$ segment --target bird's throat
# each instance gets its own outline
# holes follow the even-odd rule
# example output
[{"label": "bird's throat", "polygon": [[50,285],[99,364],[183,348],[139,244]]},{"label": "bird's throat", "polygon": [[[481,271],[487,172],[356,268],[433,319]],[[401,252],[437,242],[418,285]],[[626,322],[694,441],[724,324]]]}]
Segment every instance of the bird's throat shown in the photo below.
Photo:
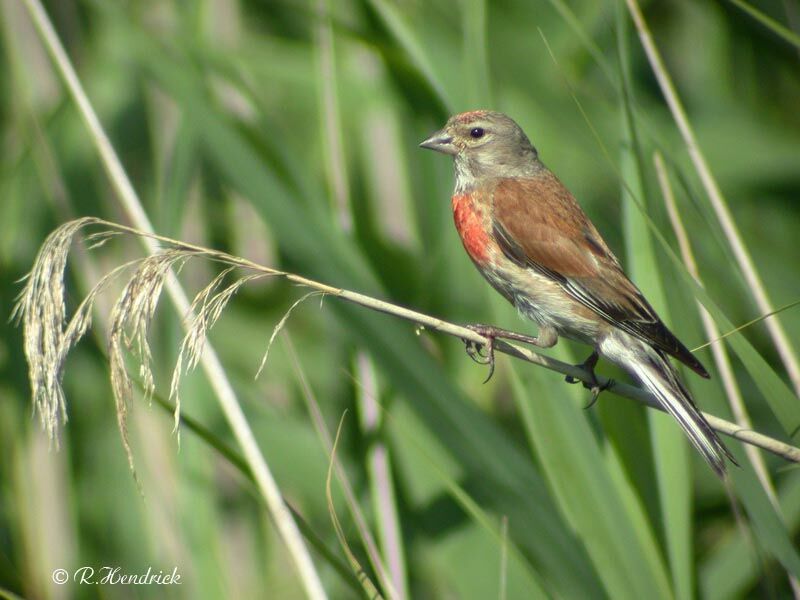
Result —
[{"label": "bird's throat", "polygon": [[470,193],[476,185],[476,178],[469,160],[465,157],[461,156],[457,156],[454,161],[455,171],[455,195],[461,195]]}]

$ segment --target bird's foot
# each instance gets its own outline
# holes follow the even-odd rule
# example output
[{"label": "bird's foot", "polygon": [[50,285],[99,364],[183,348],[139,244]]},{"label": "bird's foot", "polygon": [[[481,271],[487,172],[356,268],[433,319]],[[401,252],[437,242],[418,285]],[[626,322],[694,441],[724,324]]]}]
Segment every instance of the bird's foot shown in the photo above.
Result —
[{"label": "bird's foot", "polygon": [[[597,387],[598,385],[594,369],[599,359],[599,354],[597,351],[593,351],[591,355],[582,363],[575,365],[589,372],[591,378],[591,382],[584,385],[590,385],[590,387]],[[574,384],[582,381],[568,374],[565,378],[566,383]]]},{"label": "bird's foot", "polygon": [[464,340],[467,354],[477,363],[489,365],[489,372],[484,382],[485,383],[490,380],[494,372],[495,367],[494,348],[494,341],[496,337],[491,327],[482,325],[468,325],[467,328],[486,338],[487,342],[486,344],[477,343],[470,340]]},{"label": "bird's foot", "polygon": [[585,388],[589,389],[592,395],[590,401],[584,408],[589,409],[595,404],[601,392],[611,388],[615,383],[613,379],[609,379],[605,382],[601,384],[597,378],[594,369],[599,359],[599,354],[595,351],[583,362],[576,366],[580,367],[587,371],[590,375],[590,381],[584,382],[570,375],[565,376],[565,382],[572,384],[582,382]]},{"label": "bird's foot", "polygon": [[495,365],[494,352],[494,343],[497,338],[501,338],[530,344],[535,346],[544,347],[548,347],[553,345],[549,338],[542,340],[541,336],[537,337],[530,336],[507,330],[489,325],[479,324],[474,324],[465,326],[469,329],[487,339],[487,344],[476,343],[470,340],[464,340],[467,354],[475,361],[481,364],[488,364],[490,368],[489,373],[484,383],[488,382],[491,378],[494,372]]}]

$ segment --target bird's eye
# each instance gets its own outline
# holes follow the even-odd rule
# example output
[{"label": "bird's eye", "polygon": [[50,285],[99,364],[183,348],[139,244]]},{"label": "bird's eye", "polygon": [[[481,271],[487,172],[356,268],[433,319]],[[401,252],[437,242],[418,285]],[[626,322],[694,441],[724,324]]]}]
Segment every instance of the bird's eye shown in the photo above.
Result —
[{"label": "bird's eye", "polygon": [[471,138],[478,139],[484,136],[485,132],[486,131],[482,128],[478,127],[471,129],[470,134]]}]

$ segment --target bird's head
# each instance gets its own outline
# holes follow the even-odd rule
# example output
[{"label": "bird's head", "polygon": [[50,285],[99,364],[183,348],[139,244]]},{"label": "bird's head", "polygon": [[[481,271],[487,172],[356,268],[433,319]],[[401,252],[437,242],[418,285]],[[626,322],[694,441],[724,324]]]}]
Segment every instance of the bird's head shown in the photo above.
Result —
[{"label": "bird's head", "polygon": [[517,177],[533,175],[541,166],[537,157],[537,152],[520,126],[505,114],[486,110],[476,110],[458,114],[451,117],[443,128],[433,134],[421,143],[421,147],[454,156],[459,188],[463,187],[472,181],[484,177]]}]

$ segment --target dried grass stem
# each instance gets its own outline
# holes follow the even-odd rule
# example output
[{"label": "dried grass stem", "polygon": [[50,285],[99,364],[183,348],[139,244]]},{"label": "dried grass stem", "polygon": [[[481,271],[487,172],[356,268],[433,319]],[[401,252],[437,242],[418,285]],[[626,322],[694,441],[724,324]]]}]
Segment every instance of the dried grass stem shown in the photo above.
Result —
[{"label": "dried grass stem", "polygon": [[[162,287],[172,268],[193,257],[203,257],[229,266],[196,295],[190,312],[191,318],[172,379],[171,394],[176,400],[176,424],[179,417],[178,383],[185,365],[193,369],[202,354],[208,331],[218,319],[228,301],[245,283],[264,276],[278,276],[315,290],[310,295],[334,296],[364,307],[404,319],[433,330],[478,344],[486,344],[487,339],[468,328],[356,292],[335,287],[295,274],[260,265],[246,259],[95,218],[85,218],[66,223],[48,237],[38,255],[15,310],[25,329],[25,350],[29,363],[34,402],[47,432],[56,440],[59,424],[66,420],[65,403],[61,382],[64,360],[69,350],[89,328],[92,301],[111,279],[134,264],[138,265],[112,311],[110,341],[111,375],[123,439],[128,451],[125,423],[126,408],[131,392],[130,378],[125,367],[125,353],[132,353],[139,360],[139,373],[147,395],[153,386],[147,333]],[[104,237],[115,231],[149,237],[165,248],[156,254],[118,268],[101,280],[80,305],[69,324],[65,323],[64,290],[64,270],[70,245],[78,231],[89,225],[105,227]],[[706,418],[715,430],[793,461],[800,462],[800,449],[706,413]],[[581,367],[567,364],[524,347],[497,340],[495,350],[589,383],[592,376]],[[660,409],[659,403],[642,389],[616,382],[610,392]],[[223,282],[237,268],[249,272],[223,288]],[[279,332],[286,319],[274,330]]]}]

